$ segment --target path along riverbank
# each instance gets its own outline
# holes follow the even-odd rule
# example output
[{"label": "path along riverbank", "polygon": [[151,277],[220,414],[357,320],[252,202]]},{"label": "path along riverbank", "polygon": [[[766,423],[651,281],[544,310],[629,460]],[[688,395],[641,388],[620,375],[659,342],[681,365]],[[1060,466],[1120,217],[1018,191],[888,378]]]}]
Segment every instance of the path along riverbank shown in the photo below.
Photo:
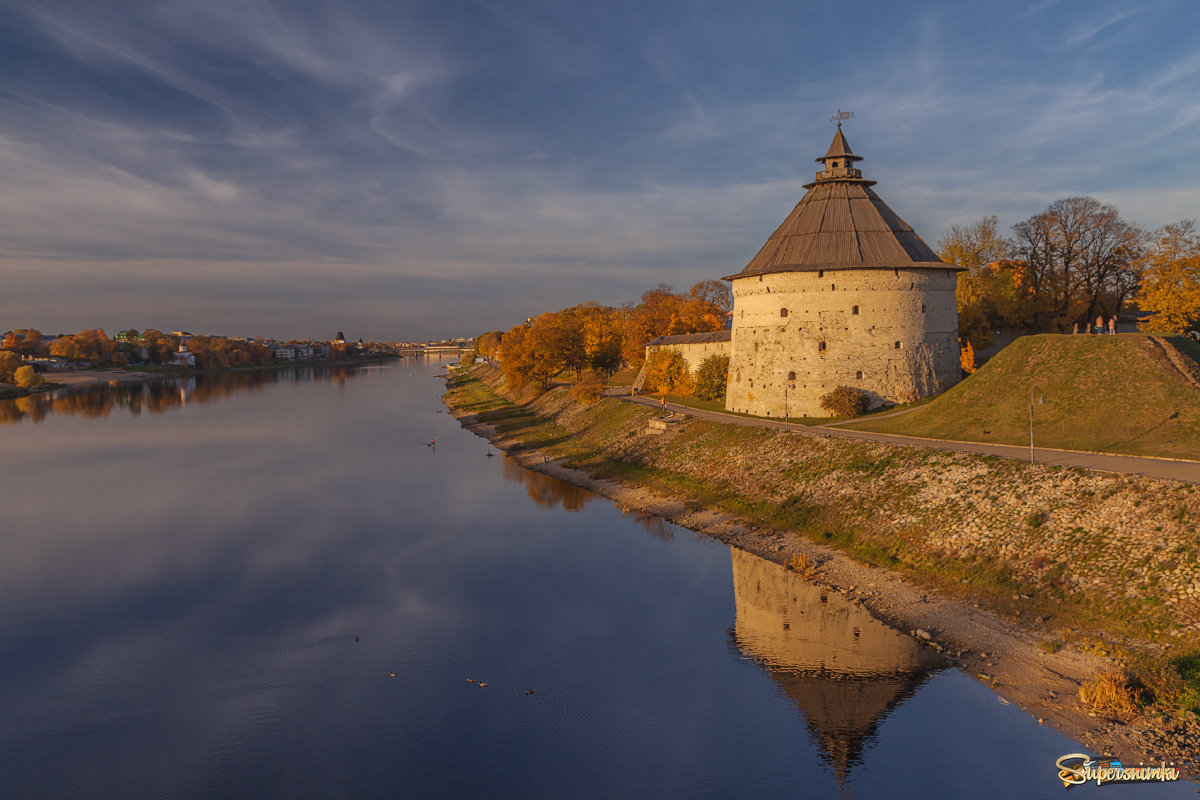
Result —
[{"label": "path along riverbank", "polygon": [[[1098,752],[1121,755],[1126,762],[1172,760],[1195,776],[1200,734],[1195,715],[1182,709],[1187,688],[1171,661],[1196,649],[1200,622],[1200,572],[1191,520],[1200,518],[1200,494],[1191,485],[875,442],[797,436],[696,418],[666,424],[667,433],[649,433],[648,422],[660,412],[611,398],[586,406],[574,402],[565,387],[523,397],[505,395],[498,372],[483,366],[451,378],[445,402],[466,427],[487,438],[525,465],[611,498],[632,513],[653,514],[793,569],[858,603],[886,622],[927,642],[1006,699]],[[1147,707],[1135,715],[1116,707],[1098,713],[1079,700],[1079,686],[1109,671],[1142,674],[1152,689],[1139,697]]]}]

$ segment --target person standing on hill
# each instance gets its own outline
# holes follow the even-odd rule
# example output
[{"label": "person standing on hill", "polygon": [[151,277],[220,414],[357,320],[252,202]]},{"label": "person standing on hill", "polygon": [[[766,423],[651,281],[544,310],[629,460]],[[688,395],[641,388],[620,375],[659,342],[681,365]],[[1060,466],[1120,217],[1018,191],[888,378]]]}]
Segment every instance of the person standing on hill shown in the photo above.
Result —
[{"label": "person standing on hill", "polygon": [[1115,315],[1110,318],[1108,325],[1109,333],[1111,335],[1115,335],[1116,331],[1116,324],[1117,320]]}]

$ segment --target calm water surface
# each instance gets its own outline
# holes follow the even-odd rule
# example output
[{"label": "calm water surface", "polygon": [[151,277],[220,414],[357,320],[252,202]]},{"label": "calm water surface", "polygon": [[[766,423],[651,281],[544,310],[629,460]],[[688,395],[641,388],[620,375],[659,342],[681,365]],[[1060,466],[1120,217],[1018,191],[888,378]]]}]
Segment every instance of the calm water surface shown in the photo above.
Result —
[{"label": "calm water surface", "polygon": [[[850,605],[770,564],[662,522],[623,515],[610,501],[513,465],[442,412],[436,364],[406,362],[385,368],[248,374],[0,403],[0,638],[0,795],[17,798],[764,797],[1060,797],[1053,761],[1081,749]],[[1181,785],[1073,788],[1073,796],[1194,797],[1195,786]]]}]

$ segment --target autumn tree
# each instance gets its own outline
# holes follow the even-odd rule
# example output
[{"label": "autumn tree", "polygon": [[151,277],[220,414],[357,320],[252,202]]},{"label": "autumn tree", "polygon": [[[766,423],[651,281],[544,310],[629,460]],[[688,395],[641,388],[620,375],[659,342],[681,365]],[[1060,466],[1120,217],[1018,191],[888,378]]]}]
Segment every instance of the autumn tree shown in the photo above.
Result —
[{"label": "autumn tree", "polygon": [[702,304],[714,308],[723,315],[732,309],[732,297],[729,285],[723,281],[715,280],[705,280],[693,285],[689,290],[689,298]]},{"label": "autumn tree", "polygon": [[571,370],[577,380],[581,378],[584,370],[588,365],[588,361],[583,329],[584,321],[588,308],[595,304],[588,304],[560,310],[554,317],[555,332],[551,341],[553,346],[557,348],[562,362],[562,368]]},{"label": "autumn tree", "polygon": [[587,305],[582,308],[580,315],[581,329],[585,358],[589,367],[606,375],[611,375],[619,368],[621,360],[622,326],[625,313],[625,309]]},{"label": "autumn tree", "polygon": [[178,349],[179,340],[175,337],[154,329],[148,329],[140,335],[141,345],[147,352],[147,360],[156,364],[168,363],[172,360],[174,352]]},{"label": "autumn tree", "polygon": [[13,374],[13,381],[17,386],[27,389],[36,387],[41,385],[44,381],[43,377],[35,371],[33,367],[29,365],[25,365],[17,368]]},{"label": "autumn tree", "polygon": [[497,356],[503,333],[499,331],[492,331],[477,336],[475,340],[475,352],[477,356],[489,359],[493,359]]},{"label": "autumn tree", "polygon": [[1141,228],[1122,219],[1115,208],[1085,196],[1057,200],[1044,211],[1013,226],[1015,244],[1028,268],[1028,276],[1033,294],[1037,297],[1036,326],[1068,331],[1076,320],[1115,315],[1136,291],[1145,236]]},{"label": "autumn tree", "polygon": [[998,233],[999,220],[995,215],[991,215],[965,226],[952,226],[937,242],[937,254],[943,261],[965,268],[967,276],[979,275],[988,264],[1006,257],[1011,247],[1010,243]]},{"label": "autumn tree", "polygon": [[938,240],[938,254],[941,260],[966,268],[958,277],[956,293],[960,338],[976,347],[983,348],[991,345],[997,328],[1026,328],[1033,323],[1035,304],[1025,262],[1010,258],[1014,246],[998,233],[998,218],[992,215],[965,226],[954,226]]},{"label": "autumn tree", "polygon": [[532,367],[530,348],[526,344],[528,330],[525,325],[517,325],[505,334],[500,342],[498,354],[502,371],[509,386],[515,388],[523,387],[528,382]]},{"label": "autumn tree", "polygon": [[646,343],[660,336],[715,331],[725,326],[725,314],[728,309],[728,291],[720,296],[714,281],[705,281],[695,285],[687,294],[675,293],[669,285],[660,283],[656,288],[643,293],[640,304],[630,308],[625,316],[622,334],[622,353],[624,360],[636,365],[643,360]]},{"label": "autumn tree", "polygon": [[12,383],[14,380],[14,372],[23,365],[22,360],[15,352],[6,349],[0,351],[0,383]]},{"label": "autumn tree", "polygon": [[974,350],[971,341],[967,340],[965,345],[960,346],[960,365],[964,373],[968,375],[977,371],[977,367]]},{"label": "autumn tree", "polygon": [[1200,239],[1193,220],[1184,220],[1166,226],[1155,233],[1155,242],[1149,249],[1141,263],[1143,275],[1136,299],[1141,310],[1152,313],[1150,317],[1139,323],[1139,329],[1153,333],[1183,333],[1200,327]]},{"label": "autumn tree", "polygon": [[116,344],[100,329],[85,329],[76,334],[61,336],[50,342],[49,354],[73,360],[88,361],[94,364],[109,364]]},{"label": "autumn tree", "polygon": [[647,358],[645,366],[646,378],[644,388],[647,393],[657,392],[676,395],[692,395],[696,387],[686,361],[679,352],[672,350],[658,350]]},{"label": "autumn tree", "polygon": [[19,328],[6,333],[0,348],[7,351],[17,352],[22,355],[33,355],[43,343],[43,337],[39,330],[28,328]]}]

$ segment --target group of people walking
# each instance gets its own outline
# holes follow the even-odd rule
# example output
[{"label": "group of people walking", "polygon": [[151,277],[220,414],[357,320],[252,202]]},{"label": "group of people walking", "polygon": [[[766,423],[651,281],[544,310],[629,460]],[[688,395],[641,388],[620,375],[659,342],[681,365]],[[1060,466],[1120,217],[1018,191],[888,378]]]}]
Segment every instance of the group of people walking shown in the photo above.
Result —
[{"label": "group of people walking", "polygon": [[[1105,322],[1102,315],[1096,318],[1094,330],[1091,322],[1085,323],[1085,334],[1105,334]],[[1117,319],[1115,315],[1107,321],[1107,333],[1115,336]],[[1073,335],[1080,333],[1079,327],[1079,323],[1075,323],[1072,332]]]}]

